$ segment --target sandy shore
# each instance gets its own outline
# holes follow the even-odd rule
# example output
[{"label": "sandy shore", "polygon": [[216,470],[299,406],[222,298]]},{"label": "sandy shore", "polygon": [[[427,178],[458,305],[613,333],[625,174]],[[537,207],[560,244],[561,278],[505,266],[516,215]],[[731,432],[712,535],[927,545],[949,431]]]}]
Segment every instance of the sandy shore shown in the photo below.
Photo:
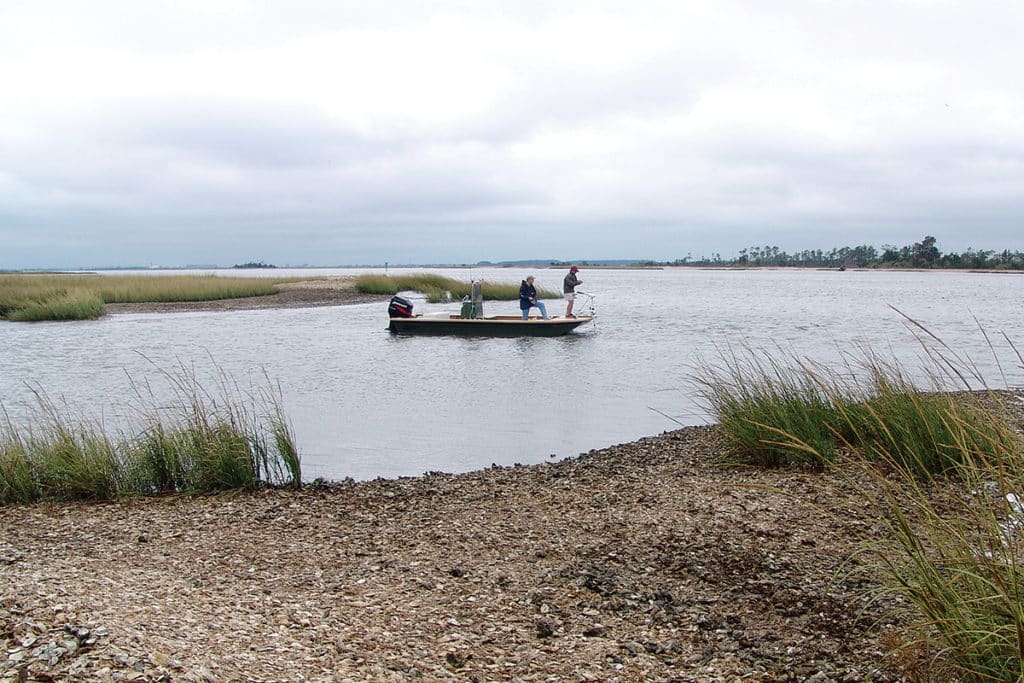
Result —
[{"label": "sandy shore", "polygon": [[152,499],[105,504],[50,504],[5,508],[0,526],[0,642],[5,647],[0,680],[359,681],[451,680],[468,681],[827,681],[894,680],[890,673],[871,673],[883,663],[879,637],[889,625],[881,604],[865,603],[867,584],[846,573],[843,562],[875,531],[869,509],[833,475],[725,467],[715,464],[718,436],[711,427],[684,429],[556,463],[473,472],[217,497]]}]

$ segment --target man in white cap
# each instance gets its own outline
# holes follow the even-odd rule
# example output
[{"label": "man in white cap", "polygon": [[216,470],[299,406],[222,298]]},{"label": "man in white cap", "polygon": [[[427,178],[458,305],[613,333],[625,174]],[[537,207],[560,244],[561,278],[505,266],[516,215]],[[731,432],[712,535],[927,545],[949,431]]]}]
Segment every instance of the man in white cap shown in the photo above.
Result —
[{"label": "man in white cap", "polygon": [[579,270],[577,266],[572,265],[568,273],[565,277],[563,283],[563,293],[567,301],[566,318],[575,318],[576,316],[572,314],[575,295],[575,287],[583,282],[578,279],[576,274]]}]

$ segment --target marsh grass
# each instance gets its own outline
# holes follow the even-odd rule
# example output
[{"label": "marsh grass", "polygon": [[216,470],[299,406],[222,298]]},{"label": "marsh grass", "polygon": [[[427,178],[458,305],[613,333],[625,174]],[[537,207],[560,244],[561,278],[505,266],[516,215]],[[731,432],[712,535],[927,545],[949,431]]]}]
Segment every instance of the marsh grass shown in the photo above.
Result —
[{"label": "marsh grass", "polygon": [[177,490],[217,490],[254,487],[263,484],[300,486],[301,482],[301,466],[293,432],[283,410],[280,387],[264,375],[262,384],[243,387],[219,370],[213,381],[214,391],[198,379],[194,369],[181,365],[174,372],[162,372],[177,398],[171,409],[155,398],[149,385],[132,384],[151,426],[144,434],[149,481],[171,481]]},{"label": "marsh grass", "polygon": [[221,277],[210,275],[144,275],[136,276],[81,274],[4,274],[0,275],[0,317],[13,321],[64,320],[94,319],[104,314],[104,304],[115,303],[175,302],[202,301],[267,295],[276,292],[279,284],[296,280],[292,278],[263,278]]},{"label": "marsh grass", "polygon": [[912,386],[901,386],[896,388],[888,387],[860,403],[838,405],[841,422],[849,431],[844,441],[854,446],[864,458],[882,463],[896,462],[921,477],[947,474],[956,475],[966,459],[981,457],[993,459],[1017,446],[1017,439],[1011,426],[1001,417],[982,404],[982,397],[992,398],[992,394],[955,393],[915,391]]},{"label": "marsh grass", "polygon": [[[722,427],[733,453],[752,464],[763,466],[802,465],[821,469],[833,463],[841,449],[856,448],[868,459],[896,459],[921,473],[940,473],[956,469],[965,451],[992,454],[1016,440],[1005,420],[995,419],[968,393],[954,395],[948,377],[958,375],[926,367],[917,374],[925,381],[911,382],[907,370],[894,361],[886,360],[863,348],[859,358],[847,356],[844,364],[833,367],[794,355],[730,351],[721,354],[718,362],[703,361],[695,378],[701,388],[701,396]],[[970,386],[958,387],[965,392]]]},{"label": "marsh grass", "polygon": [[1024,454],[1019,439],[1004,435],[1004,417],[1011,408],[1003,402],[1003,395],[992,392],[972,407],[973,421],[950,421],[945,427],[951,441],[943,446],[956,456],[946,455],[942,471],[878,445],[869,454],[855,447],[842,457],[836,470],[870,502],[883,529],[862,551],[863,567],[885,581],[879,594],[895,594],[916,610],[917,620],[907,632],[889,636],[889,644],[909,681],[1020,681],[1024,648],[1024,572],[1024,509],[1017,500],[1024,488]]},{"label": "marsh grass", "polygon": [[101,296],[86,289],[76,288],[62,291],[58,290],[47,293],[41,298],[27,301],[19,307],[13,308],[8,316],[9,320],[19,322],[30,322],[47,320],[60,321],[94,319],[100,317],[104,311],[104,303]]},{"label": "marsh grass", "polygon": [[[896,595],[914,610],[909,628],[886,636],[893,664],[911,681],[1020,681],[1024,675],[1024,452],[1020,435],[1022,411],[1009,403],[1011,394],[989,390],[974,364],[952,352],[928,331],[919,336],[926,361],[919,385],[900,364],[865,351],[856,363],[828,367],[791,356],[723,353],[718,364],[703,363],[700,378],[705,399],[717,414],[737,456],[765,465],[817,463],[853,485],[875,510],[881,531],[865,541],[859,565],[881,595]],[[1024,367],[1024,360],[1011,342],[1016,364]]]},{"label": "marsh grass", "polygon": [[[470,294],[471,283],[433,274],[387,275],[371,275],[359,275],[356,279],[356,290],[365,293],[394,295],[404,291],[414,291],[423,294],[430,303],[441,303],[447,300],[446,291],[453,299],[458,300]],[[483,295],[485,300],[518,300],[520,284],[483,282]],[[538,295],[543,299],[560,298],[560,293],[538,287]]]},{"label": "marsh grass", "polygon": [[[1012,503],[1014,492],[1024,491],[1024,471],[1020,447],[1001,450],[1003,444],[993,444],[994,456],[980,455],[965,448],[954,476],[924,473],[918,468],[907,467],[903,458],[874,456],[870,461],[854,453],[843,467],[877,511],[885,532],[864,549],[865,567],[883,577],[886,585],[880,592],[896,594],[915,609],[919,619],[895,644],[901,653],[916,653],[903,665],[910,670],[923,669],[930,673],[919,680],[1020,681],[1024,654],[1024,518],[1020,507]],[[973,439],[977,436],[969,424],[962,427]]]},{"label": "marsh grass", "polygon": [[274,294],[279,284],[297,281],[297,278],[225,277],[210,275],[184,275],[180,276],[98,276],[93,285],[97,287],[106,303],[174,302],[187,301],[203,301],[230,298],[241,298]]},{"label": "marsh grass", "polygon": [[27,454],[27,448],[20,434],[11,428],[11,424],[6,412],[3,412],[4,421],[0,433],[0,504],[19,503],[27,503],[40,499],[38,484],[33,475],[31,463]]},{"label": "marsh grass", "polygon": [[139,426],[128,432],[121,430],[112,435],[100,422],[72,416],[66,407],[60,407],[39,390],[36,395],[38,405],[34,421],[28,427],[15,426],[4,412],[4,424],[0,434],[0,504],[26,503],[41,500],[107,500],[119,497],[163,493],[194,493],[256,488],[264,485],[301,486],[301,465],[292,430],[280,406],[280,388],[268,384],[245,391],[222,375],[217,381],[218,392],[209,392],[190,369],[182,367],[175,373],[166,373],[177,399],[170,405],[156,400],[148,385],[134,385],[140,400],[133,422]]},{"label": "marsh grass", "polygon": [[819,468],[834,460],[838,437],[842,432],[834,402],[839,390],[833,378],[819,372],[805,360],[791,357],[790,362],[767,353],[741,353],[731,350],[721,354],[719,363],[703,361],[695,378],[701,388],[701,395],[720,425],[733,454],[752,464],[769,467],[795,465]]},{"label": "marsh grass", "polygon": [[39,490],[44,498],[60,500],[104,500],[114,498],[121,488],[120,475],[117,456],[113,443],[101,432],[82,424],[76,433],[71,433],[65,425],[54,425],[52,432],[45,430],[41,436],[31,441],[29,453],[34,454],[33,470],[36,474]]}]

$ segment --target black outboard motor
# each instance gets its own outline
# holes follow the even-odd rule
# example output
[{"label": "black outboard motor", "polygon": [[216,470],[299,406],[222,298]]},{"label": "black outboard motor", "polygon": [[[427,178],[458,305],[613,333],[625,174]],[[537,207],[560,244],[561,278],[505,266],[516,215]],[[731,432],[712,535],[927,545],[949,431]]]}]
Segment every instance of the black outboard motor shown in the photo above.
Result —
[{"label": "black outboard motor", "polygon": [[406,318],[413,317],[412,311],[413,305],[411,301],[400,296],[393,296],[390,301],[388,308],[389,317],[397,317]]}]

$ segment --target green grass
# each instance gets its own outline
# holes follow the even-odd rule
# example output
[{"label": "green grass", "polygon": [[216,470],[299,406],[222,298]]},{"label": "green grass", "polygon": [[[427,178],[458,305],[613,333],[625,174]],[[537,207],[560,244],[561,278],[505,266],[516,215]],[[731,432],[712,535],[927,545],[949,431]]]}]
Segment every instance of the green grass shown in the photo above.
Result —
[{"label": "green grass", "polygon": [[[843,463],[843,472],[872,504],[885,531],[865,548],[866,569],[884,578],[882,593],[896,594],[916,610],[916,622],[889,645],[897,647],[910,670],[927,670],[928,675],[917,680],[1019,681],[1024,672],[1024,513],[1007,496],[1024,496],[1024,454],[1019,444],[997,439],[980,451],[975,446],[983,437],[973,424],[960,424],[952,429],[961,433],[956,467],[939,475],[908,464],[906,458],[876,451],[869,457],[855,450]],[[1001,420],[999,409],[980,415],[987,421]]]},{"label": "green grass", "polygon": [[[880,528],[867,540],[858,565],[879,594],[899,596],[895,609],[913,608],[910,626],[884,637],[906,681],[1021,681],[1024,667],[1024,504],[1024,452],[1020,421],[1000,392],[988,390],[976,368],[927,332],[925,336],[927,364],[917,375],[925,380],[921,385],[907,379],[911,374],[899,364],[866,351],[858,362],[839,366],[819,364],[804,359],[753,353],[721,353],[718,363],[701,363],[699,376],[705,400],[720,422],[735,457],[757,465],[813,466],[824,469],[855,487],[874,509]],[[1018,365],[1024,360],[1010,343]]]},{"label": "green grass", "polygon": [[[394,295],[404,291],[414,291],[423,294],[429,303],[441,303],[447,300],[446,292],[451,294],[452,299],[459,300],[470,294],[471,282],[465,282],[451,278],[430,274],[413,274],[409,275],[361,275],[356,278],[356,289],[362,293]],[[520,284],[483,282],[483,292],[484,300],[518,300]],[[561,298],[561,293],[537,287],[538,294],[541,299]]]},{"label": "green grass", "polygon": [[701,388],[702,398],[721,426],[732,454],[747,463],[770,467],[792,465],[823,467],[834,459],[842,430],[834,402],[837,392],[833,378],[827,378],[799,359],[790,364],[768,354],[722,352],[719,364],[704,362],[696,379]]},{"label": "green grass", "polygon": [[10,423],[5,414],[4,430],[0,433],[0,504],[29,503],[40,499],[41,495],[38,483],[33,475],[32,466],[26,446],[23,442],[19,433],[11,428]]},{"label": "green grass", "polygon": [[717,363],[703,362],[697,377],[704,402],[721,425],[733,454],[743,461],[762,466],[800,465],[821,468],[831,465],[840,451],[853,447],[870,459],[895,459],[921,474],[955,471],[966,451],[992,455],[1016,439],[1005,421],[991,419],[991,415],[969,400],[947,394],[940,374],[925,372],[925,384],[909,381],[907,371],[894,362],[884,361],[869,351],[856,363],[849,360],[844,367],[827,366],[794,356],[783,357],[751,353],[722,353]]},{"label": "green grass", "polygon": [[50,500],[108,500],[121,497],[165,493],[194,493],[257,488],[266,485],[301,486],[300,460],[291,428],[283,414],[278,387],[257,387],[244,391],[221,376],[218,394],[207,391],[192,373],[181,367],[176,374],[166,373],[177,399],[169,406],[151,396],[138,391],[141,401],[131,430],[112,433],[96,422],[71,416],[67,409],[61,409],[39,391],[36,415],[28,426],[14,425],[5,412],[0,438],[0,505]]},{"label": "green grass", "polygon": [[66,320],[96,319],[105,313],[104,304],[113,303],[186,302],[259,296],[275,293],[279,284],[295,280],[286,278],[262,278],[220,277],[209,275],[141,275],[135,276],[80,274],[0,274],[0,317],[13,321]]},{"label": "green grass", "polygon": [[44,292],[42,298],[27,300],[19,307],[11,306],[8,317],[10,321],[27,322],[50,320],[59,321],[93,319],[100,317],[104,311],[104,303],[102,297],[95,292],[86,289],[76,288],[65,290],[56,290]]}]

